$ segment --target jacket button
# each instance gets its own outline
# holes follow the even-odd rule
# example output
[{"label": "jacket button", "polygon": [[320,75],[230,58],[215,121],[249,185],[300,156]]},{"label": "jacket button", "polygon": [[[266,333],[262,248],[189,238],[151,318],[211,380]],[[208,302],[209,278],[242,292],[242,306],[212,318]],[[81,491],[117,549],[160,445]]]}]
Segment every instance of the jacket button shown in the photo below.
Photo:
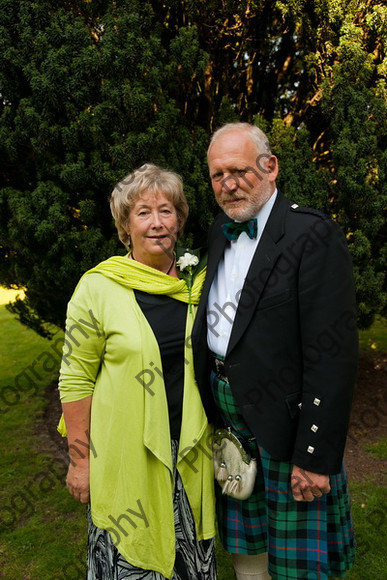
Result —
[{"label": "jacket button", "polygon": [[314,398],[313,404],[317,406],[319,406],[321,402],[321,400],[317,398]]},{"label": "jacket button", "polygon": [[318,426],[314,424],[311,426],[311,430],[314,432],[317,432],[318,428]]},{"label": "jacket button", "polygon": [[312,446],[308,446],[307,451],[307,452],[312,454],[313,452],[314,454],[314,447]]}]

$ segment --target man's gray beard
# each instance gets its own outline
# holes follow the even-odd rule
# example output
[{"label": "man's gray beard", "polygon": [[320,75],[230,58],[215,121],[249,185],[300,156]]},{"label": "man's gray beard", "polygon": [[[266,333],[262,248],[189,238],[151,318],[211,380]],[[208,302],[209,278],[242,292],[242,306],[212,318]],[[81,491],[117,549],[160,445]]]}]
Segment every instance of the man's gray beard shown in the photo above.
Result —
[{"label": "man's gray beard", "polygon": [[[256,216],[261,209],[267,202],[270,198],[274,192],[269,191],[264,198],[260,200],[258,205],[253,207],[249,206],[245,210],[241,210],[242,214],[247,211],[247,214],[242,216],[234,217],[227,211],[223,207],[221,208],[227,216],[231,219],[235,221],[243,222],[248,221]],[[238,209],[234,210],[238,212]]]}]

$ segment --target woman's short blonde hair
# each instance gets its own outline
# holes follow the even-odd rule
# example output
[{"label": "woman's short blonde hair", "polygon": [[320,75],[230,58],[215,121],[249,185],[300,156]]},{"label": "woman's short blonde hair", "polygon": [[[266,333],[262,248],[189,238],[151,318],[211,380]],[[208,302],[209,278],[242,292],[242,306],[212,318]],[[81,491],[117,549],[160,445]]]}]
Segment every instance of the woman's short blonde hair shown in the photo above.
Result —
[{"label": "woman's short blonde hair", "polygon": [[180,234],[186,222],[189,211],[188,204],[183,189],[183,185],[182,178],[174,172],[163,169],[153,164],[147,163],[132,172],[116,185],[110,197],[110,206],[120,240],[128,250],[130,246],[130,236],[127,231],[128,224],[130,213],[134,205],[140,196],[144,191],[153,194],[163,193],[176,209],[178,220],[178,228],[177,236]]}]

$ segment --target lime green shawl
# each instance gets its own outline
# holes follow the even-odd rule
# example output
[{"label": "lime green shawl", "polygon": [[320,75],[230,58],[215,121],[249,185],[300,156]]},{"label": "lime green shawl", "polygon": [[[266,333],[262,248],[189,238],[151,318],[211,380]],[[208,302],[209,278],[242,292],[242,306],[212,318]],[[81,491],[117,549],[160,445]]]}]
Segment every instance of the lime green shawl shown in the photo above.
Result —
[{"label": "lime green shawl", "polygon": [[190,300],[186,280],[174,278],[134,260],[128,259],[129,255],[123,256],[114,256],[99,264],[86,273],[98,272],[115,281],[129,288],[147,292],[151,294],[165,294],[177,300],[188,303],[189,301],[193,304],[198,304],[202,288],[204,282],[206,269],[204,268],[195,276],[191,292],[191,300]]}]

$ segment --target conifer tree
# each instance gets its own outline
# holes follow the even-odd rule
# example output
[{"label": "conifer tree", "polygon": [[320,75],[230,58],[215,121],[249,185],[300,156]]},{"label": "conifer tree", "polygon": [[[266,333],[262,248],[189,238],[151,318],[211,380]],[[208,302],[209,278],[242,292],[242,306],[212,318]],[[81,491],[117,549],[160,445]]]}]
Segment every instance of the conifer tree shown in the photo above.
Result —
[{"label": "conifer tree", "polygon": [[0,284],[27,288],[27,299],[12,307],[24,323],[45,334],[45,321],[63,325],[66,304],[81,273],[109,255],[125,252],[117,241],[107,201],[114,184],[147,160],[175,170],[183,176],[191,211],[185,242],[195,246],[205,245],[207,227],[216,211],[206,165],[206,149],[211,132],[225,121],[242,120],[257,123],[267,131],[280,162],[279,188],[292,200],[323,210],[339,222],[346,235],[354,261],[360,325],[367,326],[385,306],[384,275],[386,264],[383,211],[386,200],[386,61],[385,50],[387,11],[382,0],[292,0],[286,3],[279,0],[173,0],[169,2],[130,0],[101,1],[71,0],[0,0]]}]

